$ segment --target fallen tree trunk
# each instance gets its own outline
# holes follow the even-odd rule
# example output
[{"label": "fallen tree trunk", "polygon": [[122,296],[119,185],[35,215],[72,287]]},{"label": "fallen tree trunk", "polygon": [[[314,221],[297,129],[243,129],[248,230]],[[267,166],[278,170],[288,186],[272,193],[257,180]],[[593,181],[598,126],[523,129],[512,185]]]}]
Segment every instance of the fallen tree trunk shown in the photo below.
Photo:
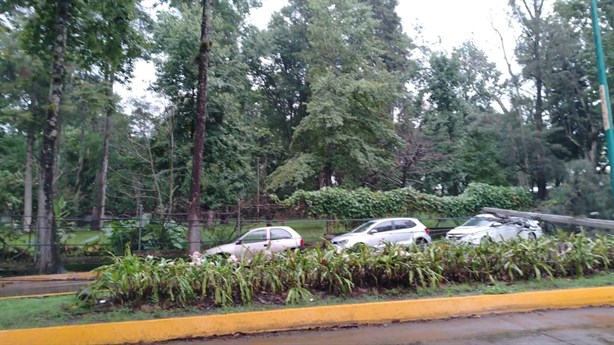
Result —
[{"label": "fallen tree trunk", "polygon": [[570,216],[566,216],[549,214],[530,212],[526,212],[494,208],[486,207],[481,210],[485,213],[491,213],[496,215],[526,217],[524,218],[546,221],[558,224],[574,225],[592,228],[614,230],[614,221],[588,218],[575,218]]}]

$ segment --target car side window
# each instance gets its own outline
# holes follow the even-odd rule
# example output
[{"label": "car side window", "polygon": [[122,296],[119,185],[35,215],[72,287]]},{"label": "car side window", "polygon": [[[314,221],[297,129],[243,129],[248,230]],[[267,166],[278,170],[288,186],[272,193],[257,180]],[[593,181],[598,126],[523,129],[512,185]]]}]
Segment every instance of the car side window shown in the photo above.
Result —
[{"label": "car side window", "polygon": [[263,230],[259,230],[249,233],[242,239],[242,243],[249,243],[262,242],[267,240],[267,231],[268,230],[264,229]]},{"label": "car side window", "polygon": [[395,228],[398,229],[403,229],[412,228],[416,226],[416,225],[413,221],[409,220],[399,220],[395,221]]},{"label": "car side window", "polygon": [[392,221],[386,221],[374,227],[373,230],[377,230],[377,232],[385,232],[390,231],[394,229]]},{"label": "car side window", "polygon": [[272,229],[271,230],[271,240],[288,239],[292,238],[292,235],[287,231],[283,229],[278,228],[274,228]]}]

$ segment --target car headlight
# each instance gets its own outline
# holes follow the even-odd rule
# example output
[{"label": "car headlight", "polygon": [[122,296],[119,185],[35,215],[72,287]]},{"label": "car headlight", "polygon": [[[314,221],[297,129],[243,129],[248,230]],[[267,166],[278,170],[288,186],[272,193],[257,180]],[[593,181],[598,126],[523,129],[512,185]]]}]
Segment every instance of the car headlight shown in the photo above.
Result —
[{"label": "car headlight", "polygon": [[339,245],[343,245],[347,244],[349,240],[347,239],[343,239],[345,240],[338,240],[333,242],[333,244]]}]

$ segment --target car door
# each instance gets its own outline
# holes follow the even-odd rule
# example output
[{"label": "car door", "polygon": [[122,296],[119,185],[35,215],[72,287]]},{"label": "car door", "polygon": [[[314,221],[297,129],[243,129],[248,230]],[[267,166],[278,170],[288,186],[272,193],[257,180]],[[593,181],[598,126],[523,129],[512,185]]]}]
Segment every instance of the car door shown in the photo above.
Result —
[{"label": "car door", "polygon": [[414,222],[408,219],[398,219],[394,221],[394,225],[395,229],[392,232],[393,236],[390,237],[392,238],[391,242],[407,244],[413,243],[413,239],[414,235],[413,233],[413,229],[416,225]]},{"label": "car door", "polygon": [[392,221],[384,221],[376,225],[370,230],[370,234],[368,242],[369,245],[373,246],[381,244],[384,242],[388,242],[390,241],[389,237],[391,237],[391,231],[394,230],[394,225]]},{"label": "car door", "polygon": [[516,225],[512,223],[505,223],[500,225],[495,228],[497,235],[497,240],[508,240],[516,236],[518,232],[519,227]]},{"label": "car door", "polygon": [[244,235],[239,245],[241,246],[240,253],[241,257],[249,257],[254,255],[261,251],[268,249],[270,245],[269,238],[268,229],[256,229],[258,230],[253,230]]},{"label": "car door", "polygon": [[273,252],[280,252],[285,250],[289,248],[293,248],[297,246],[296,241],[288,231],[282,228],[270,228],[270,250]]}]

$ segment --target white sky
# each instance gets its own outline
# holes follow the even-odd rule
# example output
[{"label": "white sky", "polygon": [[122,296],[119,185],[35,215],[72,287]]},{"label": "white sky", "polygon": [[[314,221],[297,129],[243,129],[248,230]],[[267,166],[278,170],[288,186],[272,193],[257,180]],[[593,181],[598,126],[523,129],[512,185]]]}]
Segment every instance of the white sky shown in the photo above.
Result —
[{"label": "white sky", "polygon": [[[473,40],[477,47],[485,51],[491,60],[497,64],[504,77],[507,77],[504,56],[499,38],[493,29],[493,24],[503,35],[508,57],[513,57],[515,38],[514,30],[510,28],[507,20],[508,0],[400,0],[396,12],[401,18],[403,27],[406,33],[419,44],[425,44],[433,50],[442,50],[450,52],[454,48],[469,40]],[[148,100],[154,103],[161,103],[160,97],[154,95],[146,89],[155,79],[155,72],[152,64],[141,60],[135,67],[135,75],[130,86],[130,90],[123,86],[118,87],[119,94],[124,98],[136,98]],[[287,0],[262,0],[262,7],[254,10],[250,17],[250,21],[261,29],[265,29],[272,13],[279,10],[287,4]],[[415,27],[421,27],[419,36],[416,33]]]}]

